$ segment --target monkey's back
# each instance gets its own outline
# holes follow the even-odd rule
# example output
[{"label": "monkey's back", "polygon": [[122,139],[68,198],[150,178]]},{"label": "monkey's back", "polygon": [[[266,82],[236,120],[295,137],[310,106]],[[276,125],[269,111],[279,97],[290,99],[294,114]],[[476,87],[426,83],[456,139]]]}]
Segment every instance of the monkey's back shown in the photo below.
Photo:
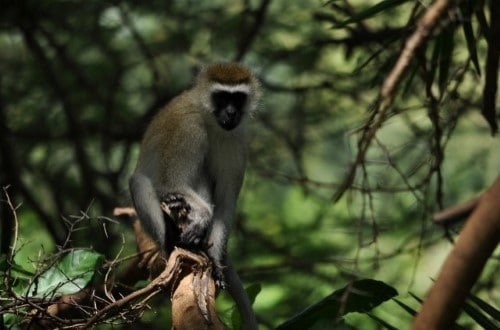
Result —
[{"label": "monkey's back", "polygon": [[172,100],[156,114],[152,121],[146,130],[141,145],[141,150],[137,170],[138,172],[157,173],[156,177],[151,178],[156,182],[163,183],[170,178],[175,177],[176,173],[184,173],[186,168],[190,168],[189,172],[194,174],[199,171],[200,163],[203,159],[206,152],[208,139],[206,135],[206,130],[204,126],[203,115],[199,105],[194,102],[190,91],[186,91]]}]

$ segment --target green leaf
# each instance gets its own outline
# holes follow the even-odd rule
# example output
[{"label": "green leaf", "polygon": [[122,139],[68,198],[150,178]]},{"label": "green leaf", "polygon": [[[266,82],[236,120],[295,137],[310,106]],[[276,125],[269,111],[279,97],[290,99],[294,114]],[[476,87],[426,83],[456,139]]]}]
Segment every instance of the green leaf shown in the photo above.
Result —
[{"label": "green leaf", "polygon": [[434,47],[432,53],[431,60],[431,64],[429,72],[429,76],[426,80],[427,87],[431,86],[435,78],[435,76],[439,63],[439,56],[441,51],[442,39],[443,35],[439,34],[436,38],[434,42]]},{"label": "green leaf", "polygon": [[47,270],[34,280],[36,281],[30,285],[26,294],[33,297],[42,297],[50,295],[56,295],[69,294],[77,292],[84,288],[91,280],[96,270],[101,264],[104,259],[102,255],[91,250],[78,249],[80,250],[73,250],[63,257],[58,263]]},{"label": "green leaf", "polygon": [[413,293],[411,292],[409,292],[409,295],[421,304],[423,303],[423,299],[422,299]]},{"label": "green leaf", "polygon": [[414,316],[417,314],[417,311],[400,301],[396,299],[393,299],[393,301],[394,301],[400,306],[407,312],[411,315]]},{"label": "green leaf", "polygon": [[448,82],[449,69],[451,65],[452,61],[452,55],[454,47],[454,40],[455,26],[449,24],[442,32],[440,55],[439,64],[439,75],[438,79],[439,83],[439,87],[442,92],[445,89]]},{"label": "green leaf", "polygon": [[337,25],[334,27],[338,28],[342,28],[349,24],[358,22],[374,16],[379,13],[383,11],[401,5],[409,0],[384,0],[369,8],[358,13]]},{"label": "green leaf", "polygon": [[[422,299],[413,293],[411,292],[409,292],[409,295],[413,298],[418,302],[421,304],[423,303],[423,299]],[[466,329],[460,325],[456,323],[455,322],[453,329],[458,330],[459,330]],[[411,311],[410,315],[411,314],[414,312],[413,309],[410,308]],[[408,308],[407,306],[405,305]]]},{"label": "green leaf", "polygon": [[248,296],[252,305],[253,305],[257,296],[261,291],[262,287],[261,284],[257,283],[256,283],[249,286],[245,289]]},{"label": "green leaf", "polygon": [[307,308],[284,323],[280,325],[277,329],[310,329],[314,324],[327,322],[332,327],[342,321],[341,317],[352,312],[367,312],[387,300],[397,295],[397,291],[383,282],[369,279],[365,279],[352,282],[351,284],[341,289],[334,291],[333,293]]},{"label": "green leaf", "polygon": [[408,93],[413,85],[413,81],[415,76],[418,71],[419,65],[415,63],[412,62],[410,65],[408,76],[405,83],[402,94],[404,96],[408,95]]},{"label": "green leaf", "polygon": [[469,299],[474,303],[482,310],[496,320],[500,321],[500,311],[490,304],[489,304],[483,300],[476,296],[470,296]]},{"label": "green leaf", "polygon": [[499,324],[496,324],[492,321],[487,318],[480,310],[469,303],[466,302],[463,307],[464,312],[467,314],[483,328],[489,330],[489,329],[494,330],[499,329]]},{"label": "green leaf", "polygon": [[470,57],[474,65],[476,72],[481,76],[481,72],[478,60],[476,44],[478,43],[474,35],[472,24],[472,11],[470,2],[464,2],[461,8],[463,17],[462,24],[463,30],[465,37]]},{"label": "green leaf", "polygon": [[[17,314],[13,313],[5,313],[1,315],[0,316],[1,316],[3,320],[0,320],[5,327],[5,329],[12,329],[14,330],[21,329],[20,325],[23,318],[22,313]],[[26,309],[21,308],[20,311],[25,311]]]},{"label": "green leaf", "polygon": [[391,330],[397,330],[397,328],[391,325],[384,320],[383,320],[375,315],[371,313],[366,313],[367,315],[381,325],[386,329]]}]

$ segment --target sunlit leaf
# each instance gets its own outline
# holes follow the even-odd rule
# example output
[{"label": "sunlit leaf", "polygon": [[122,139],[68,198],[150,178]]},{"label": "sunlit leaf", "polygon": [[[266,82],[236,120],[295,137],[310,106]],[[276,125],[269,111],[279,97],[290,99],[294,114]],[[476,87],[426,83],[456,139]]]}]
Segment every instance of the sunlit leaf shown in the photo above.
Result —
[{"label": "sunlit leaf", "polygon": [[62,258],[58,263],[47,270],[34,280],[36,281],[28,288],[27,296],[42,297],[49,295],[54,295],[69,294],[77,292],[84,288],[92,278],[96,270],[103,260],[103,256],[91,250],[79,249],[81,250],[73,250]]}]

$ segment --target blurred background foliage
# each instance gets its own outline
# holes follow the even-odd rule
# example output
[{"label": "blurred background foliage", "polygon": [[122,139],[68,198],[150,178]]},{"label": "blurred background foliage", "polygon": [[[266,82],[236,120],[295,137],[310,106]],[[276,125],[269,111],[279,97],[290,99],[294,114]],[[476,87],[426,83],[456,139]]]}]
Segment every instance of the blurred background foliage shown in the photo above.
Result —
[{"label": "blurred background foliage", "polygon": [[[72,217],[86,214],[86,226],[72,236],[74,246],[91,246],[111,258],[123,247],[122,255],[136,251],[130,224],[105,221],[115,207],[130,205],[126,183],[136,162],[140,138],[153,114],[172,97],[188,87],[199,66],[218,61],[240,61],[254,68],[266,93],[253,125],[249,164],[229,249],[245,283],[263,285],[254,305],[262,325],[271,328],[353,279],[371,277],[395,286],[405,301],[408,290],[422,297],[431,284],[459,228],[442,229],[431,222],[432,212],[475,196],[496,178],[500,162],[500,142],[481,115],[486,43],[481,19],[484,1],[462,1],[460,7],[452,9],[424,48],[419,51],[401,86],[390,113],[371,146],[354,182],[338,202],[333,203],[333,197],[354,161],[362,124],[370,117],[381,84],[430,1],[383,1],[374,9],[374,1],[352,0],[335,1],[283,0],[143,1],[1,0],[0,19],[0,181],[16,204],[22,245],[16,261],[32,268],[40,253],[52,253],[63,243]],[[492,259],[473,292],[489,302],[500,300],[498,285],[498,259]],[[376,309],[374,313],[405,329],[410,318],[389,302]],[[12,237],[12,215],[5,203],[0,203],[2,226],[1,253],[7,253]],[[354,315],[348,321],[365,329],[377,328],[372,320]],[[155,325],[168,308],[158,308],[141,321]],[[231,306],[229,299],[221,299],[222,310]]]}]

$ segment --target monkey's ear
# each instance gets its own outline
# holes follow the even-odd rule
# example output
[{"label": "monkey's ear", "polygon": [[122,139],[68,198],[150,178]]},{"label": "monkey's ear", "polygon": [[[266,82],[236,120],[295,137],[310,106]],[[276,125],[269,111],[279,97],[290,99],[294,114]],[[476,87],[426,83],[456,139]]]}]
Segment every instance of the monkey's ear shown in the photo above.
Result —
[{"label": "monkey's ear", "polygon": [[197,77],[204,68],[204,66],[200,64],[196,64],[192,66],[191,71],[192,71],[192,75],[196,77],[196,75]]}]

